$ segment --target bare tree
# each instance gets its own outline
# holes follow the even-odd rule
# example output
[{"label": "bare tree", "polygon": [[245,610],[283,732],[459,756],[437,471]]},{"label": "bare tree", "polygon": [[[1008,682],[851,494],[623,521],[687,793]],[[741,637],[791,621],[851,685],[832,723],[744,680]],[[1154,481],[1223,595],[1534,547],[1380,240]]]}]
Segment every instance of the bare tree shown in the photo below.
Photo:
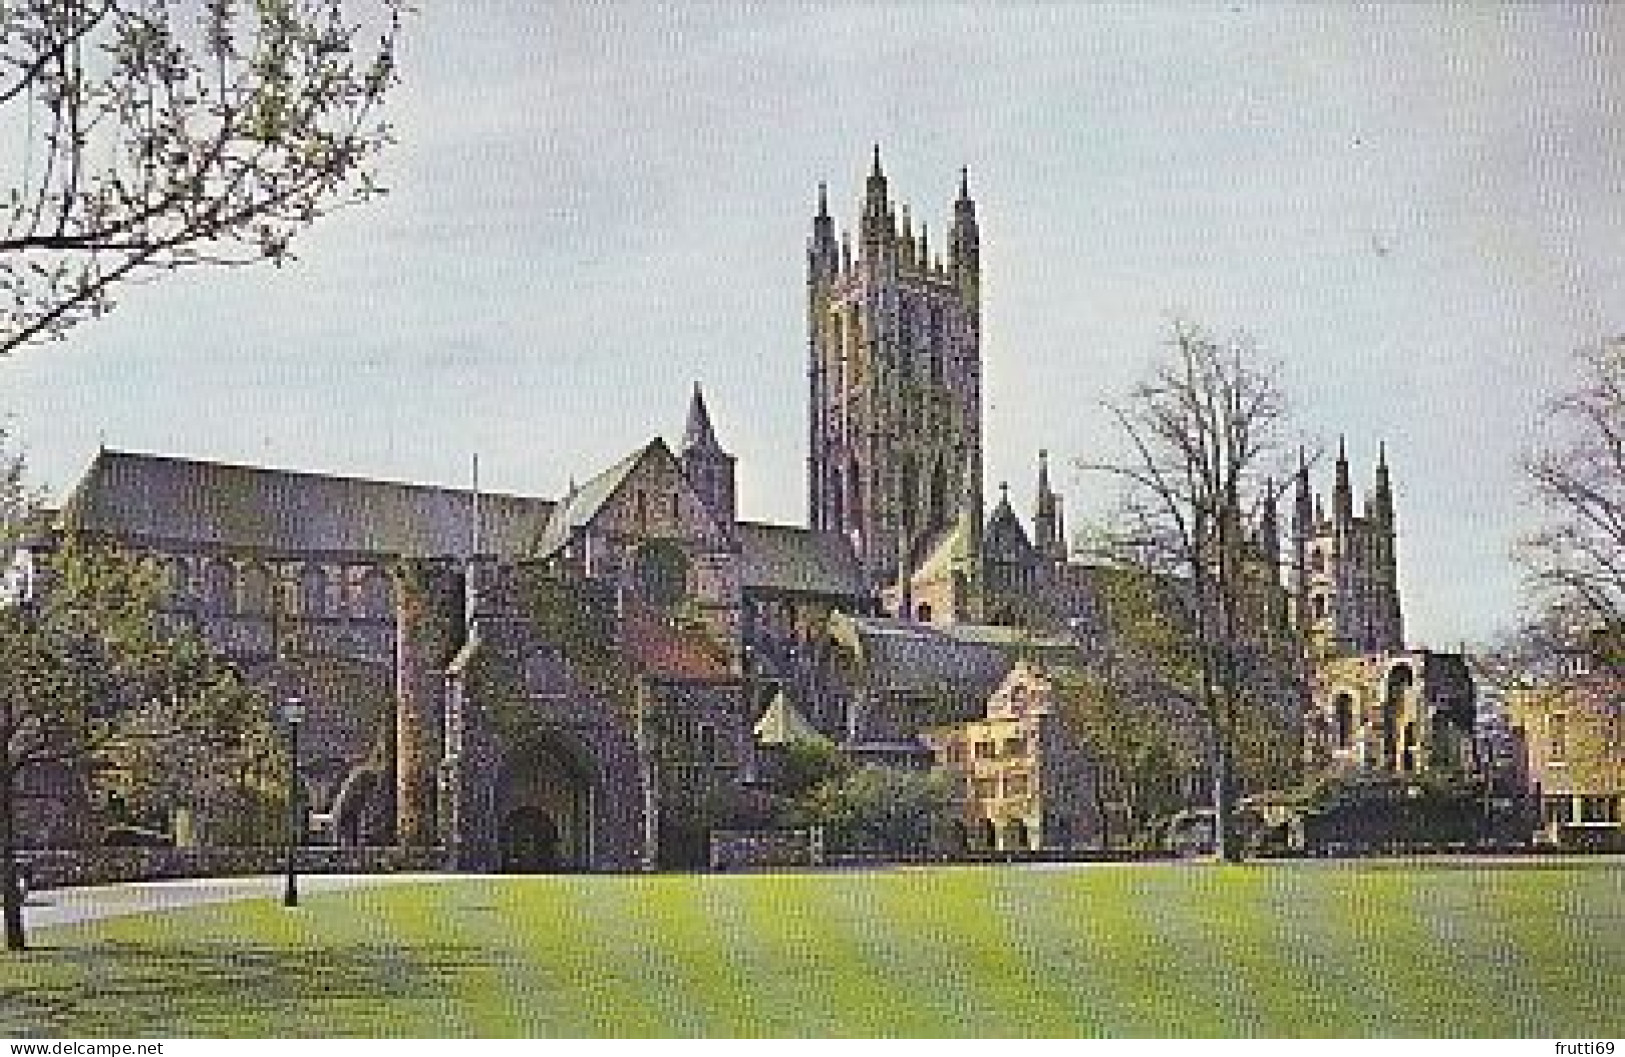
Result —
[{"label": "bare tree", "polygon": [[1172,686],[1184,685],[1208,728],[1213,768],[1213,797],[1222,856],[1235,858],[1233,811],[1236,788],[1237,737],[1258,724],[1243,721],[1242,709],[1265,704],[1258,690],[1280,680],[1258,679],[1292,663],[1276,569],[1273,511],[1278,468],[1285,465],[1287,403],[1275,367],[1264,362],[1245,338],[1221,343],[1193,325],[1175,324],[1168,357],[1124,401],[1107,404],[1126,442],[1127,454],[1120,462],[1085,463],[1084,468],[1109,474],[1123,484],[1120,514],[1103,534],[1107,559],[1150,574],[1140,582],[1156,586],[1181,641],[1162,650]]},{"label": "bare tree", "polygon": [[1520,542],[1519,554],[1534,586],[1546,604],[1562,615],[1571,627],[1601,624],[1618,626],[1625,621],[1625,336],[1582,349],[1576,357],[1580,376],[1572,388],[1549,401],[1548,438],[1526,461],[1525,468],[1536,498],[1546,512],[1546,524]]},{"label": "bare tree", "polygon": [[0,354],[48,337],[110,310],[116,287],[185,267],[287,260],[294,237],[326,212],[379,193],[372,164],[391,136],[378,111],[393,82],[403,0],[20,0],[0,5],[0,131],[22,150],[8,149],[0,182]]}]

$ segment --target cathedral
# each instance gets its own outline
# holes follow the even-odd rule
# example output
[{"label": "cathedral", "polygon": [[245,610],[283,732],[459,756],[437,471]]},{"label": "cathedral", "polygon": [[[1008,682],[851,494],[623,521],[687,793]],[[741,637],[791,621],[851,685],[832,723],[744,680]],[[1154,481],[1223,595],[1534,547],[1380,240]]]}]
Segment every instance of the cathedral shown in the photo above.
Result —
[{"label": "cathedral", "polygon": [[[441,847],[451,867],[466,870],[622,870],[703,863],[706,835],[760,779],[763,730],[811,731],[856,759],[913,767],[932,765],[922,731],[976,720],[1020,659],[1075,663],[1102,629],[1095,571],[1069,557],[1062,502],[1039,452],[1030,534],[1003,485],[991,511],[984,511],[980,230],[968,175],[961,171],[942,250],[890,193],[877,148],[854,229],[838,234],[821,184],[807,247],[807,525],[749,521],[736,507],[735,458],[697,385],[676,447],[657,436],[559,498],[514,496],[103,449],[58,514],[55,526],[153,555],[169,571],[169,618],[192,627],[277,698],[300,697],[310,710],[299,770],[313,843]],[[1346,460],[1340,455],[1329,517],[1310,494],[1307,467],[1298,472],[1288,568],[1290,607],[1324,673],[1311,751],[1323,758],[1396,766],[1445,754],[1431,687],[1455,684],[1429,659],[1383,661],[1370,674],[1335,668],[1340,658],[1402,657],[1393,509],[1385,458],[1362,518],[1354,515]],[[1395,679],[1401,663],[1413,677],[1386,697],[1350,688]]]}]

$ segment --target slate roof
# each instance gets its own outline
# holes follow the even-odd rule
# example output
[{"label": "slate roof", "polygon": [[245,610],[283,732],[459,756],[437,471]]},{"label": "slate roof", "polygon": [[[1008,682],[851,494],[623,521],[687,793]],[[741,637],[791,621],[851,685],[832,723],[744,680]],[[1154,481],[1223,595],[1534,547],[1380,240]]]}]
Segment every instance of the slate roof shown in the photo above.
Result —
[{"label": "slate roof", "polygon": [[[471,544],[473,498],[469,490],[317,474],[119,451],[102,450],[58,515],[59,528],[110,534],[138,542],[251,550],[430,557],[467,555]],[[481,551],[502,556],[527,555],[554,507],[548,500],[501,494],[480,495]]]},{"label": "slate roof", "polygon": [[1019,656],[1032,655],[1062,660],[1075,656],[1079,647],[1070,637],[1041,635],[1011,627],[971,624],[935,625],[893,618],[842,616],[836,620],[835,632],[858,649],[869,672],[880,681],[903,685],[925,685],[941,681],[985,684],[989,693],[1005,676]]},{"label": "slate roof", "polygon": [[818,531],[790,526],[741,521],[737,527],[742,559],[741,582],[745,589],[760,589],[853,597],[864,595],[863,580],[856,556],[848,540],[838,533]]},{"label": "slate roof", "polygon": [[538,541],[537,552],[544,557],[553,554],[568,541],[574,529],[587,525],[608,501],[647,453],[657,445],[664,448],[664,442],[657,439],[636,450],[574,490],[553,511]]}]

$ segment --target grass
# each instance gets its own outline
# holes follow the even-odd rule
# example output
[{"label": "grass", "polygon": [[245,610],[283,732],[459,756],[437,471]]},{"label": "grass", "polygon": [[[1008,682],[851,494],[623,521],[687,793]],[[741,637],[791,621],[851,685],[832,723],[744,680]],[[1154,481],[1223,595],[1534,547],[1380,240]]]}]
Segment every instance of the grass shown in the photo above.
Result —
[{"label": "grass", "polygon": [[1395,864],[1152,865],[1045,870],[990,867],[759,876],[548,877],[391,886],[309,896],[297,911],[260,899],[39,931],[34,951],[0,960],[0,1035],[29,1037],[566,1036],[937,1036],[1610,1037],[1625,1017],[1625,865],[1599,861],[1490,867]]}]

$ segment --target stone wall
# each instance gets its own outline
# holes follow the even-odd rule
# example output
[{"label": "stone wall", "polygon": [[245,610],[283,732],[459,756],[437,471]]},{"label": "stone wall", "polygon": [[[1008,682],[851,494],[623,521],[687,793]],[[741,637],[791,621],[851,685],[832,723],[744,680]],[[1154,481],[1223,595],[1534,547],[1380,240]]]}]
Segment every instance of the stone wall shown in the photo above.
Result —
[{"label": "stone wall", "polygon": [[803,829],[759,830],[716,830],[710,834],[710,868],[717,871],[764,870],[823,866],[825,861],[822,827],[812,827]]},{"label": "stone wall", "polygon": [[[282,873],[286,866],[286,850],[275,846],[199,848],[146,848],[130,847],[33,851],[20,853],[31,870],[33,888],[41,888],[200,877]],[[445,869],[445,857],[442,849],[434,847],[305,847],[296,854],[297,871],[314,874],[424,872]]]}]

